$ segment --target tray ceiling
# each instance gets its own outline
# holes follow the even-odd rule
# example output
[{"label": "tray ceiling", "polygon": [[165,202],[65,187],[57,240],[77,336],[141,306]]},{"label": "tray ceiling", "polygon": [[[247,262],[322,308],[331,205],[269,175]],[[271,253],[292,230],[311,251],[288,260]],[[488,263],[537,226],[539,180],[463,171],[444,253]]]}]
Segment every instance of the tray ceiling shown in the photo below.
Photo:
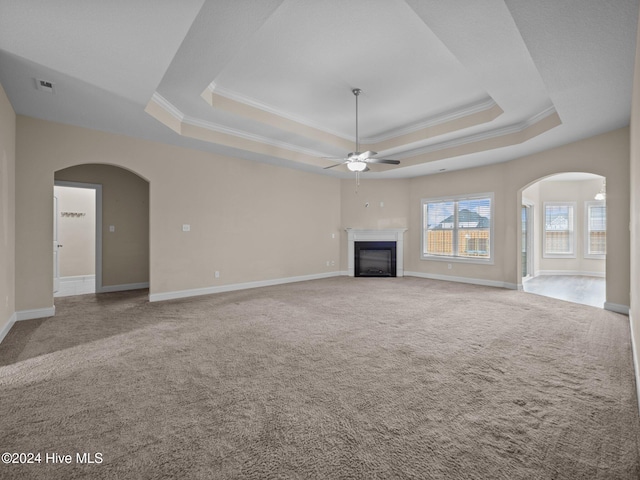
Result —
[{"label": "tray ceiling", "polygon": [[[401,160],[401,166],[374,165],[366,175],[378,178],[407,177],[504,161],[628,125],[629,119],[638,0],[617,0],[604,6],[596,0],[540,1],[500,0],[449,2],[434,0],[226,0],[80,2],[0,1],[0,79],[17,113],[331,175],[347,176],[346,169],[322,170],[333,162],[322,157],[343,156],[355,149],[355,100],[350,90],[359,87],[359,131],[363,150],[373,149],[382,156]],[[37,78],[54,83],[54,94],[36,89]]]}]

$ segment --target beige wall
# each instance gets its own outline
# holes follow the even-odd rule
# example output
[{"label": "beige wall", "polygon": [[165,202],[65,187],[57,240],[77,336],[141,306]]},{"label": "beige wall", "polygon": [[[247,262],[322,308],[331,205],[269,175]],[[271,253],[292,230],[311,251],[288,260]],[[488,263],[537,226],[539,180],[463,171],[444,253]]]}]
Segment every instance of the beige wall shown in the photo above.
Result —
[{"label": "beige wall", "polygon": [[63,246],[59,249],[59,273],[61,277],[95,275],[95,252],[96,244],[95,240],[96,224],[95,190],[91,189],[54,186],[54,192],[58,206],[57,217],[58,243]]},{"label": "beige wall", "polygon": [[630,261],[631,265],[630,280],[631,299],[630,310],[631,333],[635,349],[636,382],[640,397],[640,271],[640,29],[638,29],[633,87],[630,130],[630,146],[631,150],[630,161],[630,217],[631,243],[630,247],[631,255]]},{"label": "beige wall", "polygon": [[[513,288],[520,282],[520,210],[522,190],[533,182],[556,173],[571,172],[586,172],[607,177],[607,205],[609,214],[607,230],[608,240],[608,253],[606,265],[607,287],[607,302],[623,306],[629,306],[629,252],[630,248],[628,231],[629,213],[629,128],[624,128],[533,155],[500,164],[415,178],[410,181],[410,212],[408,237],[411,245],[405,265],[405,270],[424,274],[443,275],[482,280]],[[447,262],[420,259],[419,247],[421,222],[420,199],[446,195],[480,193],[494,191],[494,244],[495,260],[493,265],[451,263],[452,269],[447,269]]]},{"label": "beige wall", "polygon": [[[17,152],[19,159],[16,176],[17,206],[16,239],[17,279],[17,310],[47,308],[52,305],[51,216],[54,172],[75,165],[91,163],[116,165],[129,169],[149,181],[150,249],[150,290],[152,294],[213,287],[248,282],[329,273],[338,268],[325,265],[327,261],[339,262],[340,204],[340,181],[332,178],[116,135],[19,116],[17,122]],[[191,232],[182,232],[183,223],[191,226]]]},{"label": "beige wall", "polygon": [[15,157],[16,115],[1,85],[0,86],[0,246],[0,334],[4,332],[15,311],[15,240],[14,236],[15,224]]},{"label": "beige wall", "polygon": [[[504,256],[511,254],[506,244],[505,232],[507,227],[514,224],[515,219],[506,217],[506,206],[508,199],[506,185],[505,164],[487,167],[443,173],[415,178],[411,180],[410,209],[411,213],[409,230],[407,234],[414,248],[410,248],[405,269],[407,271],[430,275],[460,277],[483,280],[503,285],[510,281]],[[494,192],[494,261],[493,265],[463,263],[434,260],[421,260],[420,255],[422,215],[421,199],[453,195],[458,195]]]},{"label": "beige wall", "polygon": [[[606,264],[605,259],[585,258],[585,202],[594,200],[594,196],[599,192],[602,185],[602,178],[598,179],[575,181],[542,181],[527,188],[522,193],[523,197],[535,201],[534,215],[539,218],[534,218],[537,228],[534,228],[534,257],[537,261],[536,273],[565,271],[573,273],[604,275]],[[545,258],[543,250],[544,234],[543,230],[544,222],[544,202],[576,202],[574,231],[575,235],[575,258]]]},{"label": "beige wall", "polygon": [[[110,165],[85,164],[67,168],[54,173],[55,180],[61,180],[102,185],[102,287],[109,287],[144,284],[149,282],[149,182],[126,169]],[[114,226],[115,231],[111,232],[109,226]]]},{"label": "beige wall", "polygon": [[[356,184],[355,173],[352,178],[341,181],[341,263],[341,269],[344,273],[348,269],[346,228],[371,229],[402,228],[409,228],[409,187],[410,183],[409,179],[393,180],[373,180],[364,176],[360,178],[360,185]],[[405,243],[405,251],[411,248],[411,244]],[[409,241],[405,232],[405,242]]]},{"label": "beige wall", "polygon": [[[128,168],[150,181],[150,281],[153,294],[331,272],[338,269],[325,264],[334,261],[346,270],[344,228],[407,228],[405,271],[484,280],[513,288],[519,281],[519,210],[522,189],[536,181],[554,173],[581,171],[607,176],[609,210],[607,276],[607,302],[629,306],[629,188],[629,128],[625,128],[502,164],[405,180],[371,180],[364,177],[356,193],[355,178],[342,181],[317,175],[68,126],[18,116],[17,144],[19,161],[16,176],[18,210],[16,236],[18,309],[46,308],[52,304],[50,266],[51,197],[54,171],[76,164],[93,163],[115,164]],[[447,263],[420,259],[420,198],[494,191],[495,261],[493,265],[454,263],[449,271]],[[182,224],[191,224],[191,232],[182,232]]]}]

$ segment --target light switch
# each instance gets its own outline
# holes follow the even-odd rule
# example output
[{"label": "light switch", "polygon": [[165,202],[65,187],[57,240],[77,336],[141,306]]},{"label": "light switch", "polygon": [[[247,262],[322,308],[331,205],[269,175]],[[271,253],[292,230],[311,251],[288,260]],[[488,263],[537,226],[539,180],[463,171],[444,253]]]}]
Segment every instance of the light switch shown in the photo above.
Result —
[{"label": "light switch", "polygon": [[113,232],[111,233],[115,232],[115,226],[113,225],[109,225],[109,232]]}]

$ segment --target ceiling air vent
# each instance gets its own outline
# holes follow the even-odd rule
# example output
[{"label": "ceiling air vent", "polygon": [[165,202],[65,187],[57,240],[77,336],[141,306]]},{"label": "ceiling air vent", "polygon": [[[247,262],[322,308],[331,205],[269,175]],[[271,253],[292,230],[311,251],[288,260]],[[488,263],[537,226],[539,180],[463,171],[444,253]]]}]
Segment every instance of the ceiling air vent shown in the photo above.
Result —
[{"label": "ceiling air vent", "polygon": [[50,93],[55,93],[54,89],[55,85],[54,83],[46,80],[40,79],[36,79],[36,88],[39,90]]}]

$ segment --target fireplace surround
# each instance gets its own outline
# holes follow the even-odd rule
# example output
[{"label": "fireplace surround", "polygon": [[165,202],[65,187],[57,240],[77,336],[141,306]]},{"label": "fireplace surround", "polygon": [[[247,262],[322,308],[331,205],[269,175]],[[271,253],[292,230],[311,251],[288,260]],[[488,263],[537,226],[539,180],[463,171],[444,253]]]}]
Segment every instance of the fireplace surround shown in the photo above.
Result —
[{"label": "fireplace surround", "polygon": [[403,256],[404,248],[404,233],[407,229],[406,228],[398,229],[364,229],[346,228],[348,236],[347,240],[348,276],[356,276],[356,242],[371,242],[375,243],[388,242],[395,242],[395,276],[400,277],[404,276]]}]

